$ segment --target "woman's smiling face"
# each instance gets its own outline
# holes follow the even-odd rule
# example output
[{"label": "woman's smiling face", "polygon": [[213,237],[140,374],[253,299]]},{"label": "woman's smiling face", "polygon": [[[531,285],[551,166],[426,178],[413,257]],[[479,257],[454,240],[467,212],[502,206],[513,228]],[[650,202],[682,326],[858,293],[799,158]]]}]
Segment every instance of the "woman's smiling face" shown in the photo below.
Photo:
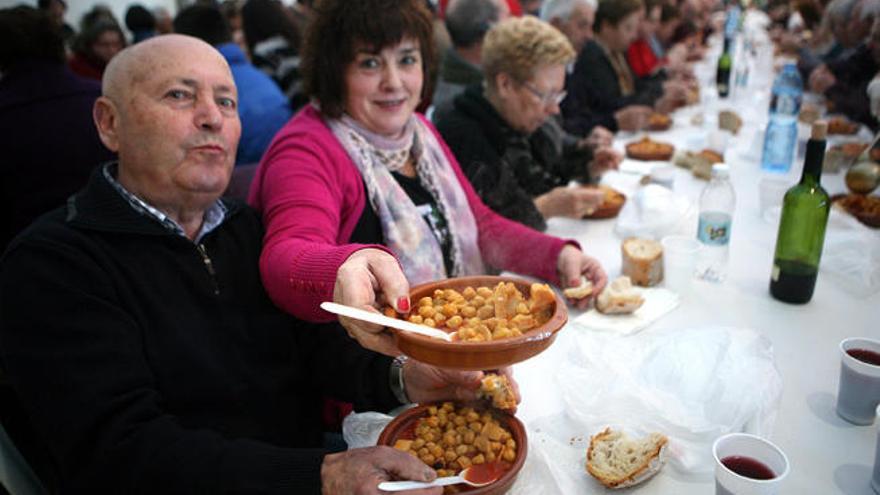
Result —
[{"label": "woman's smiling face", "polygon": [[413,38],[405,38],[396,45],[383,48],[377,52],[362,46],[357,48],[354,60],[348,65],[345,75],[346,94],[344,104],[345,113],[372,132],[387,136],[398,136],[419,104],[424,79],[422,59],[418,41]]}]

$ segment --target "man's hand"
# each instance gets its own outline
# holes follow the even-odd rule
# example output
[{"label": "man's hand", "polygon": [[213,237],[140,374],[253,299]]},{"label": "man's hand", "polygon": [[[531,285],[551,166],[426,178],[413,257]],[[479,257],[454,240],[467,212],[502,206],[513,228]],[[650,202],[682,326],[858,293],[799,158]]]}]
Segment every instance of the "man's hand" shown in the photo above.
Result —
[{"label": "man's hand", "polygon": [[[386,252],[376,249],[364,249],[355,252],[341,265],[337,273],[333,296],[334,302],[378,313],[377,309],[384,305],[392,306],[398,313],[408,313],[411,307],[409,297],[409,285],[396,259]],[[340,316],[339,321],[351,337],[357,340],[364,347],[391,356],[396,356],[400,354],[390,334],[381,326]]]},{"label": "man's hand", "polygon": [[631,131],[639,131],[647,125],[649,117],[652,112],[651,107],[640,105],[631,105],[615,112],[614,117],[620,130]]},{"label": "man's hand", "polygon": [[[586,255],[574,246],[569,244],[563,247],[559,255],[557,265],[560,283],[563,288],[580,286],[582,277],[586,277],[594,286],[592,297],[597,296],[604,288],[607,282],[607,276],[600,264],[596,259]],[[578,300],[568,300],[579,309],[585,309],[592,298],[588,297]]]},{"label": "man's hand", "polygon": [[[326,495],[354,495],[387,493],[378,489],[378,484],[383,481],[404,480],[428,482],[436,479],[436,472],[417,458],[409,454],[387,446],[352,449],[345,452],[326,455],[321,467],[322,493]],[[405,492],[414,495],[441,495],[442,487],[430,488]]]},{"label": "man's hand", "polygon": [[600,206],[604,199],[604,193],[596,188],[585,188],[561,186],[535,198],[534,203],[544,218],[559,216],[574,218],[581,218],[592,213]]},{"label": "man's hand", "polygon": [[[443,369],[410,359],[405,362],[403,368],[404,380],[407,395],[413,402],[424,403],[450,400],[448,401],[465,402],[476,400],[484,373],[480,371],[458,371]],[[512,367],[497,370],[498,374],[506,376],[515,394],[517,403],[521,401],[518,385],[513,378]]]},{"label": "man's hand", "polygon": [[589,165],[589,173],[591,178],[597,179],[603,175],[607,170],[616,170],[623,158],[622,154],[610,147],[600,147],[595,150],[593,158]]}]

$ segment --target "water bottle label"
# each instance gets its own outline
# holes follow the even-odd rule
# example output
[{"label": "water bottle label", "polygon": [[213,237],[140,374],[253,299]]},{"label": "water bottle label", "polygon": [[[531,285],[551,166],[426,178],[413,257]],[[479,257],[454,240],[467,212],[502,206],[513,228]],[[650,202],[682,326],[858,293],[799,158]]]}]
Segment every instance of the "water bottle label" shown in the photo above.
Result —
[{"label": "water bottle label", "polygon": [[703,244],[715,246],[724,246],[729,243],[731,223],[731,217],[728,213],[714,212],[700,213],[698,231],[698,238]]}]

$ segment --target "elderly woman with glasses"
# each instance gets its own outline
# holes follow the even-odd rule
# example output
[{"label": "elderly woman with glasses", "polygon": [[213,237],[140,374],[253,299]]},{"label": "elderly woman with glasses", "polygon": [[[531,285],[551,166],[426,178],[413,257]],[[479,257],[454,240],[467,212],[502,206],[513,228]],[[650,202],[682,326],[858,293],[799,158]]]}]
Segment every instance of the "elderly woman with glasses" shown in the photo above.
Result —
[{"label": "elderly woman with glasses", "polygon": [[451,110],[437,114],[437,126],[462,166],[471,183],[486,204],[506,217],[539,230],[546,229],[545,219],[553,216],[582,217],[598,207],[604,197],[598,190],[566,187],[571,180],[586,182],[596,179],[606,169],[616,167],[621,157],[610,148],[610,134],[594,136],[590,139],[581,140],[564,132],[555,116],[560,113],[559,105],[566,95],[564,90],[566,67],[576,55],[567,38],[554,27],[532,16],[507,20],[497,25],[487,34],[482,51],[482,64],[485,80],[482,86],[472,86],[454,100]]},{"label": "elderly woman with glasses", "polygon": [[[431,15],[421,0],[324,0],[307,31],[303,48],[304,87],[313,100],[278,132],[264,156],[251,187],[249,202],[262,213],[266,230],[260,266],[264,284],[274,303],[303,320],[332,323],[336,317],[318,308],[321,301],[332,301],[373,310],[388,305],[402,313],[410,312],[409,285],[458,276],[482,274],[494,268],[540,277],[564,287],[579,285],[584,276],[601,289],[607,278],[598,261],[582,253],[576,243],[548,236],[497,215],[479,199],[439,134],[424,117],[414,112],[421,98],[432,93],[426,82],[433,60]],[[341,318],[341,323],[363,346],[390,355],[398,353],[391,337],[377,326]]]}]

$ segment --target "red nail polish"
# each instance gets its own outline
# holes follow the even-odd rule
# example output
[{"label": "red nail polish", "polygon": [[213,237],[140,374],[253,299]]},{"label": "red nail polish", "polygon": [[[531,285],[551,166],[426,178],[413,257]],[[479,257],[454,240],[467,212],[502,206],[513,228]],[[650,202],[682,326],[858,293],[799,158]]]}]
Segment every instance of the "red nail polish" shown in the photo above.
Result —
[{"label": "red nail polish", "polygon": [[397,302],[398,312],[403,313],[409,312],[410,308],[410,302],[408,296],[401,296]]},{"label": "red nail polish", "polygon": [[570,282],[570,286],[573,287],[579,286],[581,283],[582,282],[578,279],[572,279]]}]

